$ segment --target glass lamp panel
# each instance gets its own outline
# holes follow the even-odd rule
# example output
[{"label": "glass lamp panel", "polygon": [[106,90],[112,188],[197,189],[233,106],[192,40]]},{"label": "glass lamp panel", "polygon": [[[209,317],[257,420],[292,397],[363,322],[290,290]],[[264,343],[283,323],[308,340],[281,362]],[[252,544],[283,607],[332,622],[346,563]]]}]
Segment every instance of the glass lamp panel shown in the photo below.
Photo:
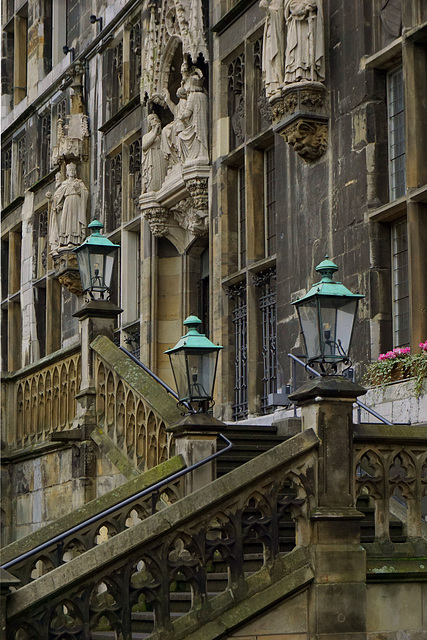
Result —
[{"label": "glass lamp panel", "polygon": [[111,282],[113,270],[115,255],[116,251],[113,252],[108,254],[104,256],[105,260],[104,281],[105,286],[109,289],[110,289]]},{"label": "glass lamp panel", "polygon": [[99,252],[95,253],[91,253],[90,256],[91,288],[97,291],[101,290],[105,290],[105,285],[104,276],[105,270],[104,259],[105,257],[103,253]]},{"label": "glass lamp panel", "polygon": [[352,299],[328,297],[320,299],[320,316],[322,351],[324,360],[332,362],[346,358],[348,354],[357,304],[357,300]]},{"label": "glass lamp panel", "polygon": [[307,356],[308,361],[321,357],[321,351],[320,347],[318,321],[319,323],[317,304],[317,300],[313,298],[297,306],[301,328],[304,338]]},{"label": "glass lamp panel", "polygon": [[194,352],[187,351],[187,359],[190,381],[190,397],[194,400],[211,398],[213,395],[213,388],[215,376],[216,364],[218,352],[216,351],[211,352],[201,351]]},{"label": "glass lamp panel", "polygon": [[76,253],[80,275],[82,286],[83,291],[86,291],[91,285],[91,278],[90,265],[89,252],[86,247]]},{"label": "glass lamp panel", "polygon": [[185,352],[183,350],[169,354],[172,369],[175,380],[178,395],[180,400],[185,400],[189,398],[189,382],[187,374],[187,365]]}]

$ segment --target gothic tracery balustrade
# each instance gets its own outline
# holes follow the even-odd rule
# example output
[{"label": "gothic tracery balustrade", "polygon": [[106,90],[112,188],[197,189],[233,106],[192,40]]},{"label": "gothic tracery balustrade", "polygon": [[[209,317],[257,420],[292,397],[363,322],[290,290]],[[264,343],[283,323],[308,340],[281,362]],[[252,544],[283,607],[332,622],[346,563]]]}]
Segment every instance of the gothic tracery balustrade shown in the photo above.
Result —
[{"label": "gothic tracery balustrade", "polygon": [[39,369],[25,376],[19,377],[15,381],[16,392],[15,399],[16,417],[15,442],[12,446],[21,447],[45,441],[51,432],[71,428],[73,420],[76,414],[76,401],[75,397],[80,387],[81,366],[80,353],[74,353],[64,359]]},{"label": "gothic tracery balustrade", "polygon": [[[89,573],[85,569],[84,558],[75,558],[77,565],[73,586],[65,594],[58,594],[24,616],[12,614],[8,626],[8,638],[15,640],[27,637],[45,639],[56,638],[60,628],[66,630],[69,640],[92,637],[88,631],[113,630],[124,639],[132,638],[132,620],[138,621],[141,612],[151,618],[153,632],[168,630],[174,635],[177,618],[186,613],[213,615],[212,601],[217,595],[229,593],[236,602],[243,599],[250,585],[250,576],[260,570],[275,581],[288,552],[298,546],[304,558],[308,515],[313,505],[315,479],[317,437],[312,433],[300,437],[298,446],[283,444],[283,457],[267,456],[263,465],[257,465],[254,473],[238,479],[239,469],[218,481],[207,494],[196,499],[193,494],[170,506],[167,518],[160,512],[147,522],[138,522],[135,530],[121,533],[125,537],[132,533],[132,542],[123,538],[116,548],[121,550],[118,557],[111,557],[107,541],[104,556],[109,559]],[[173,614],[173,602],[188,593],[188,610]],[[229,597],[219,602],[229,603]],[[113,530],[113,522],[106,526]],[[95,548],[87,554],[97,553]],[[122,552],[131,543],[126,553]],[[218,575],[223,576],[218,584]]]},{"label": "gothic tracery balustrade", "polygon": [[412,540],[422,538],[422,498],[427,495],[427,452],[426,443],[412,444],[395,443],[391,436],[388,442],[372,443],[359,442],[355,445],[354,454],[356,497],[363,495],[368,495],[375,505],[375,538],[380,541],[390,541],[390,514],[393,510],[393,502],[406,513],[406,540]]},{"label": "gothic tracery balustrade", "polygon": [[148,469],[169,459],[168,440],[163,419],[136,390],[116,373],[98,354],[94,353],[95,363],[95,381],[97,392],[96,403],[97,423],[103,426],[105,431],[114,442],[136,466]]}]

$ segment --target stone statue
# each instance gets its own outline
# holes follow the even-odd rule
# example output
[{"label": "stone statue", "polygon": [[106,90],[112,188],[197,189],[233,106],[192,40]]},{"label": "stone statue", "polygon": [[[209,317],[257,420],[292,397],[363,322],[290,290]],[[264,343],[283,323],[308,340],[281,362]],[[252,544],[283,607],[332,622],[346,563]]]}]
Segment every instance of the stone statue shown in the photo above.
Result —
[{"label": "stone statue", "polygon": [[161,123],[159,117],[155,114],[150,114],[147,119],[149,129],[142,139],[141,181],[142,193],[159,190],[166,176],[167,164],[161,149]]},{"label": "stone statue", "polygon": [[285,58],[285,83],[287,84],[304,81],[313,81],[322,82],[325,78],[324,22],[323,17],[322,0],[285,0],[284,9],[284,16],[287,27],[287,34]]},{"label": "stone statue", "polygon": [[58,201],[58,195],[62,180],[61,174],[59,171],[55,176],[55,191],[53,195],[49,190],[46,194],[46,196],[50,204],[49,213],[48,238],[50,248],[53,254],[57,252],[60,242],[59,234],[60,218],[62,206]]},{"label": "stone statue", "polygon": [[184,128],[184,124],[182,120],[182,115],[186,107],[187,101],[187,92],[183,85],[178,90],[176,94],[178,98],[178,103],[176,106],[171,99],[168,91],[165,87],[163,91],[163,104],[167,105],[174,116],[174,120],[163,128],[162,133],[161,148],[165,158],[170,166],[177,164],[180,160],[178,153],[177,138],[178,133]]},{"label": "stone statue", "polygon": [[285,53],[284,30],[284,13],[283,0],[261,0],[259,4],[260,8],[266,11],[267,15],[264,29],[262,57],[262,68],[267,97],[269,97],[275,94],[284,81],[284,65]]},{"label": "stone statue", "polygon": [[185,107],[181,115],[181,120],[184,125],[183,129],[177,133],[178,153],[182,162],[194,164],[209,164],[208,141],[208,98],[203,87],[204,81],[202,70],[194,67],[191,71],[189,80],[185,83],[188,88],[188,95]]},{"label": "stone statue", "polygon": [[73,163],[69,163],[66,168],[66,179],[59,185],[54,194],[53,198],[54,206],[58,209],[62,209],[59,225],[59,243],[61,247],[65,246],[81,244],[86,236],[86,223],[87,225],[86,213],[88,197],[88,191],[82,180],[78,179],[76,173],[76,165]]}]

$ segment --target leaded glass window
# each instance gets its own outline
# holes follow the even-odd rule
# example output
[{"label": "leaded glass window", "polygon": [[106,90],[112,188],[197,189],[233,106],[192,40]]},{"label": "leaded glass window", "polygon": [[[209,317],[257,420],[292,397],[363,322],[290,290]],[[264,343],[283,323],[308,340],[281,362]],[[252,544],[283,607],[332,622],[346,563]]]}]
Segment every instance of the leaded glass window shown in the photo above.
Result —
[{"label": "leaded glass window", "polygon": [[274,147],[265,152],[264,160],[265,192],[265,231],[266,253],[267,256],[274,255],[276,251],[276,219],[275,170],[275,162]]},{"label": "leaded glass window", "polygon": [[232,298],[235,306],[232,312],[232,321],[234,332],[235,354],[235,361],[234,365],[235,369],[234,402],[232,406],[232,416],[234,420],[244,419],[248,414],[248,381],[247,358],[247,304],[246,283],[243,282],[233,286],[228,289],[228,296]]},{"label": "leaded glass window", "polygon": [[245,172],[245,166],[239,168],[238,173],[238,232],[239,254],[239,268],[244,268],[246,265],[246,195]]}]

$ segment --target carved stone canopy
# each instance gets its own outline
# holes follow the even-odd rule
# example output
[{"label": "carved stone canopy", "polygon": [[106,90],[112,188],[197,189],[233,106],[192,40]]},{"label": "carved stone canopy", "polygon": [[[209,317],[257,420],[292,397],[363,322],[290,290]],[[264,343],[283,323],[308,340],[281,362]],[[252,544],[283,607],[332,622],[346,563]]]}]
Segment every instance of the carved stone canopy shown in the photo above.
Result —
[{"label": "carved stone canopy", "polygon": [[326,105],[326,89],[322,83],[308,82],[304,83],[296,83],[285,88],[281,93],[270,100],[273,116],[274,128],[298,154],[304,160],[310,163],[315,161],[323,155],[327,149],[328,129],[328,119]]},{"label": "carved stone canopy", "polygon": [[65,124],[60,117],[57,122],[57,144],[52,149],[52,165],[57,165],[61,163],[87,161],[89,150],[89,117],[81,113],[66,116],[67,120]]},{"label": "carved stone canopy", "polygon": [[82,296],[83,292],[80,277],[80,273],[78,267],[76,255],[68,249],[64,249],[52,256],[55,272],[55,274],[59,282],[73,294],[77,296]]}]

